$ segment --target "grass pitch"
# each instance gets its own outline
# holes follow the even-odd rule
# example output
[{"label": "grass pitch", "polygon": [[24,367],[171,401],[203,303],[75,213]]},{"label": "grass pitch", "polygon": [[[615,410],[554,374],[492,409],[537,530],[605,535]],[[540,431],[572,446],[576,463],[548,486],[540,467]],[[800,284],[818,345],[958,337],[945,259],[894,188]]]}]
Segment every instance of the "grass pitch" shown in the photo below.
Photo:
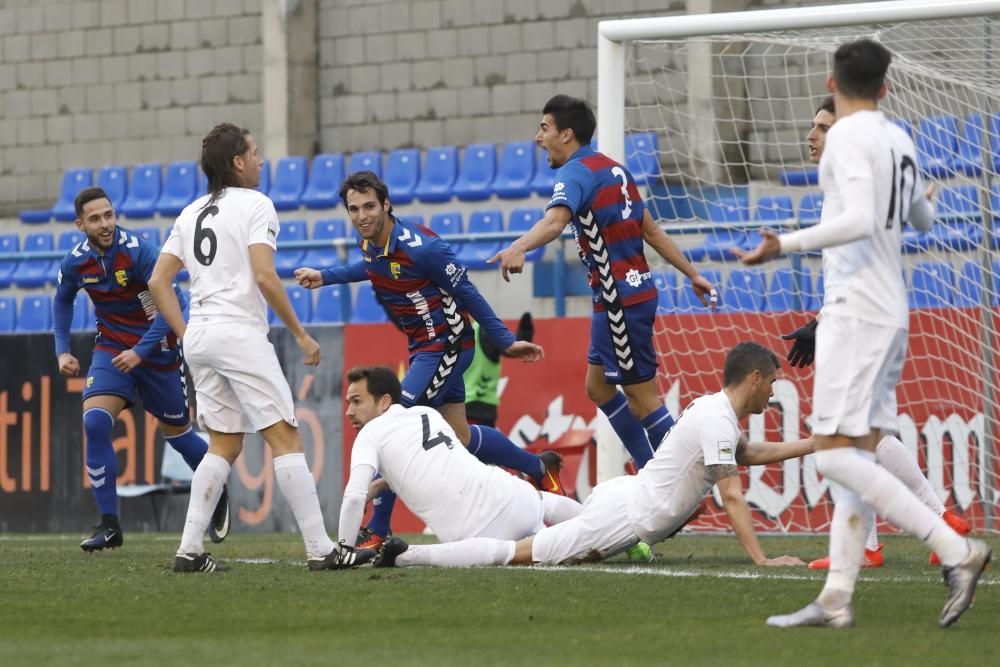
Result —
[{"label": "grass pitch", "polygon": [[[682,536],[657,546],[657,561],[638,567],[622,561],[572,568],[402,569],[307,572],[298,535],[233,535],[213,552],[232,569],[222,574],[174,574],[170,568],[179,535],[127,535],[123,550],[86,555],[76,546],[82,536],[0,536],[0,665],[271,665],[558,665],[764,665],[768,666],[943,665],[958,667],[1000,664],[1000,579],[993,568],[981,581],[975,606],[952,629],[940,629],[936,621],[945,596],[939,570],[926,565],[926,551],[914,539],[886,537],[886,567],[863,571],[855,599],[856,627],[849,630],[808,629],[774,630],[763,625],[768,614],[790,612],[810,601],[821,588],[824,574],[803,569],[750,567],[735,538]],[[762,540],[768,554],[789,553],[808,560],[825,554],[826,538],[767,537]]]}]

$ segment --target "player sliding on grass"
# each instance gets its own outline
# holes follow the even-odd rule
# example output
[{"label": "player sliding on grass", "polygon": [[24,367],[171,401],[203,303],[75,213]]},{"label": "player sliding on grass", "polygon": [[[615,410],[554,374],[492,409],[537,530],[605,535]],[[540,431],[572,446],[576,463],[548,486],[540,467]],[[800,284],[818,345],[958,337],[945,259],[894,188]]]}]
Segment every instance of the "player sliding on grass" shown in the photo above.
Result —
[{"label": "player sliding on grass", "polygon": [[[760,465],[802,456],[812,452],[812,440],[773,444],[746,442],[738,422],[749,414],[759,414],[767,407],[780,362],[771,351],[751,341],[738,344],[728,353],[723,374],[724,388],[720,392],[695,399],[682,413],[650,461],[634,476],[623,476],[600,483],[592,491],[578,516],[518,541],[479,538],[442,545],[408,545],[396,536],[387,541],[373,563],[378,567],[426,565],[448,567],[519,564],[569,564],[601,560],[626,551],[641,541],[652,544],[672,536],[683,526],[718,479],[735,474],[737,464]],[[766,565],[802,564],[798,559],[786,556],[767,560]]]}]

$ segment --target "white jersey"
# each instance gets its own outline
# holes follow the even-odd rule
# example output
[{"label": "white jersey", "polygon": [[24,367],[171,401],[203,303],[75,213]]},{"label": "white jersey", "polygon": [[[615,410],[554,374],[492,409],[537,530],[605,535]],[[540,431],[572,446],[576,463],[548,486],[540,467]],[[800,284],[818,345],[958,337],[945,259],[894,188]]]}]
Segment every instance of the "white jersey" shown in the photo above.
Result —
[{"label": "white jersey", "polygon": [[908,134],[878,111],[858,111],[841,119],[829,130],[819,166],[819,182],[824,194],[820,225],[838,216],[846,208],[841,189],[847,181],[864,178],[874,184],[870,224],[875,228],[872,235],[845,244],[826,247],[822,251],[825,295],[823,311],[887,326],[908,328],[908,306],[901,252],[901,228],[908,219],[911,205],[924,198],[924,189],[917,165],[915,148]]},{"label": "white jersey", "polygon": [[178,217],[161,251],[180,257],[189,273],[191,282],[190,307],[190,323],[214,323],[230,321],[248,321],[267,329],[267,304],[257,285],[250,262],[249,245],[264,244],[275,250],[279,227],[278,217],[273,204],[267,196],[255,190],[239,188],[226,188],[213,205],[205,208],[209,195],[202,196],[184,209]]},{"label": "white jersey", "polygon": [[387,411],[363,426],[354,443],[351,458],[351,468],[366,464],[379,472],[399,498],[435,533],[442,543],[475,536],[489,524],[513,497],[518,479],[500,469],[480,462],[463,445],[443,417],[434,409],[423,406],[407,408],[395,403]]},{"label": "white jersey", "polygon": [[629,504],[628,519],[636,536],[648,544],[659,542],[679,529],[702,501],[719,478],[731,474],[736,463],[736,450],[741,432],[730,398],[722,391],[694,400],[682,413],[652,458],[634,478],[632,499]]}]

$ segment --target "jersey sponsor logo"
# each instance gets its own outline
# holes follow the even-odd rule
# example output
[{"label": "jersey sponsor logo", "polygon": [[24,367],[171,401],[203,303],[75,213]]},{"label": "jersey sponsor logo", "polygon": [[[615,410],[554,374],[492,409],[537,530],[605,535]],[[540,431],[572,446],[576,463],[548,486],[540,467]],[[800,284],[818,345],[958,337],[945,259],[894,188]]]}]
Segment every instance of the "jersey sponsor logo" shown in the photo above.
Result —
[{"label": "jersey sponsor logo", "polygon": [[185,413],[181,412],[182,413],[171,414],[167,413],[163,414],[163,418],[170,419],[181,419],[185,417]]},{"label": "jersey sponsor logo", "polygon": [[448,276],[451,276],[456,272],[457,268],[455,264],[454,263],[450,263],[445,267],[445,271]]},{"label": "jersey sponsor logo", "polygon": [[115,272],[115,278],[119,285],[123,287],[126,287],[129,281],[126,269],[122,269]]},{"label": "jersey sponsor logo", "polygon": [[721,440],[717,443],[720,461],[734,461],[734,455],[733,444],[731,440]]},{"label": "jersey sponsor logo", "polygon": [[456,287],[465,274],[466,270],[464,266],[458,266],[453,263],[449,263],[444,269],[450,280],[452,287]]},{"label": "jersey sponsor logo", "polygon": [[398,280],[400,276],[401,272],[401,267],[398,262],[392,261],[389,266],[391,274],[393,278]]},{"label": "jersey sponsor logo", "polygon": [[414,400],[415,398],[414,394],[405,390],[400,391],[404,397],[410,400]]},{"label": "jersey sponsor logo", "polygon": [[422,319],[427,332],[428,340],[433,340],[437,337],[432,316],[431,316],[428,302],[421,292],[417,291],[413,291],[406,294],[415,307],[416,312]]},{"label": "jersey sponsor logo", "polygon": [[94,284],[100,282],[100,276],[83,276],[81,281],[85,284]]},{"label": "jersey sponsor logo", "polygon": [[561,193],[565,188],[565,184],[562,182],[556,182],[553,189],[554,194]]},{"label": "jersey sponsor logo", "polygon": [[154,301],[149,291],[145,290],[139,293],[138,297],[147,317],[147,320],[152,321],[158,313],[158,311]]},{"label": "jersey sponsor logo", "polygon": [[651,272],[647,272],[643,273],[633,268],[626,273],[625,279],[628,285],[635,288],[640,287],[643,281],[651,278]]}]

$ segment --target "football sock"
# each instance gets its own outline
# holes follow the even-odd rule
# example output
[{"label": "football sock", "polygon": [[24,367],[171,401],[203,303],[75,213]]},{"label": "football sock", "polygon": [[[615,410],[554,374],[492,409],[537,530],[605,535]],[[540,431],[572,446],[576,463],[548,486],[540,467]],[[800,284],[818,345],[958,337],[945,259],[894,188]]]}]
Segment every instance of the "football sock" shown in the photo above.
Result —
[{"label": "football sock", "polygon": [[[390,490],[385,490],[372,500],[373,508],[372,515],[367,528],[384,539],[390,533],[391,518],[396,498],[396,494]],[[376,475],[377,480],[381,475]]]},{"label": "football sock", "polygon": [[814,454],[819,471],[825,476],[853,491],[880,516],[899,528],[919,538],[940,556],[943,566],[954,566],[968,555],[968,546],[966,540],[959,536],[896,477],[873,461],[858,455],[856,447],[843,447],[818,451]]},{"label": "football sock", "polygon": [[939,516],[944,513],[945,507],[918,466],[916,458],[896,436],[885,436],[879,442],[876,449],[877,462],[903,482],[919,499]]},{"label": "football sock", "polygon": [[202,553],[204,535],[229,474],[231,466],[224,458],[212,453],[206,453],[201,462],[196,468],[192,479],[189,503],[179,551],[185,553]]},{"label": "football sock", "polygon": [[539,457],[519,447],[495,428],[478,425],[474,425],[469,427],[471,435],[468,448],[471,453],[484,463],[510,468],[528,475],[537,482],[541,481],[545,471],[544,464]]},{"label": "football sock", "polygon": [[825,585],[819,597],[820,603],[835,608],[843,605],[841,600],[831,600],[833,590],[848,593],[848,598],[853,592],[863,559],[864,544],[869,531],[873,514],[857,495],[847,489],[843,489],[836,500],[830,527],[830,564]]},{"label": "football sock", "polygon": [[112,439],[114,419],[108,411],[102,408],[91,408],[84,412],[83,419],[86,436],[86,468],[94,496],[101,514],[118,516],[116,486],[117,464]]},{"label": "football sock", "polygon": [[543,519],[546,524],[551,526],[573,518],[579,515],[582,510],[582,505],[574,499],[568,497],[545,492],[541,493],[543,508]]},{"label": "football sock", "polygon": [[658,447],[674,423],[674,419],[670,415],[665,406],[661,406],[642,419],[642,424],[647,434],[649,442],[654,452]]},{"label": "football sock", "polygon": [[396,566],[469,567],[492,565],[508,565],[515,555],[516,542],[489,538],[471,538],[455,542],[430,545],[410,545],[407,550],[396,558]]},{"label": "football sock", "polygon": [[303,453],[291,453],[274,458],[274,468],[278,486],[289,504],[303,538],[308,558],[327,556],[336,546],[327,534],[314,479]]},{"label": "football sock", "polygon": [[192,428],[179,435],[169,436],[165,436],[166,442],[182,455],[185,461],[192,470],[196,469],[207,451],[208,446],[206,442],[196,434]]},{"label": "football sock", "polygon": [[614,430],[635,462],[637,469],[641,469],[652,458],[653,450],[642,424],[633,414],[629,408],[625,394],[619,391],[610,401],[597,407],[606,415]]}]

